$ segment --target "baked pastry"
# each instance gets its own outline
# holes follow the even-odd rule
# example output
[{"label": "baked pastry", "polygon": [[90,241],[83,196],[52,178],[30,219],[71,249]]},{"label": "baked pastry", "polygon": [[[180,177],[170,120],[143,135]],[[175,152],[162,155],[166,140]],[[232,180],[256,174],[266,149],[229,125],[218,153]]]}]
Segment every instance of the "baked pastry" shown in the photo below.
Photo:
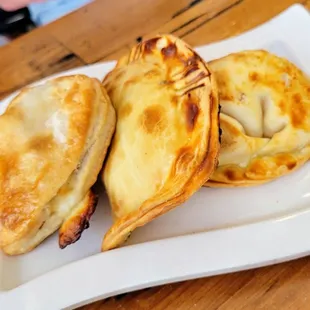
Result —
[{"label": "baked pastry", "polygon": [[115,111],[103,86],[100,81],[81,75],[57,78],[39,86],[25,89],[16,97],[12,100],[4,114],[0,117],[0,246],[4,252],[10,255],[15,255],[28,252],[38,245],[46,238],[60,228],[59,239],[59,246],[63,248],[79,239],[83,230],[88,227],[88,222],[96,207],[97,199],[91,190],[101,169],[104,158],[115,128]]},{"label": "baked pastry", "polygon": [[135,46],[130,53],[119,60],[116,66],[104,79],[104,84],[117,113],[117,126],[103,174],[103,179],[112,209],[114,218],[114,223],[105,236],[101,250],[109,250],[122,244],[134,229],[147,223],[184,202],[204,184],[214,170],[219,150],[219,110],[216,84],[205,62],[184,42],[170,35],[155,36]]},{"label": "baked pastry", "polygon": [[265,183],[290,173],[302,166],[310,157],[310,85],[308,77],[289,61],[262,50],[238,52],[210,62],[210,66],[216,78],[219,91],[221,109],[220,120],[221,128],[223,132],[221,148],[219,159],[219,166],[206,185],[216,187],[247,186]]}]

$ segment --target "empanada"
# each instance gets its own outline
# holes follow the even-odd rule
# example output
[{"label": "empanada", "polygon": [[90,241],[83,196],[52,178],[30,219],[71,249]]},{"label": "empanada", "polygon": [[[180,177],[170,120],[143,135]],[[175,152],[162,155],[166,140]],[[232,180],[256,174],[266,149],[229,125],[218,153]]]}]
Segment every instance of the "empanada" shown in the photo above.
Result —
[{"label": "empanada", "polygon": [[310,85],[308,77],[289,61],[262,50],[246,51],[229,55],[209,63],[217,81],[219,92],[221,109],[220,120],[221,128],[223,132],[221,148],[219,159],[219,166],[206,185],[215,187],[238,186],[246,186],[259,184],[267,182],[296,170],[308,160],[310,155]]},{"label": "empanada", "polygon": [[117,114],[117,125],[110,152],[103,174],[103,179],[113,212],[114,224],[106,234],[101,248],[106,251],[122,244],[134,229],[145,224],[182,203],[198,190],[210,176],[216,166],[219,149],[219,112],[217,88],[212,75],[204,61],[186,44],[179,39],[169,35],[157,36],[135,46],[130,53],[119,60],[115,68],[106,76],[104,83]]},{"label": "empanada", "polygon": [[96,180],[101,168],[108,147],[115,129],[115,111],[105,90],[100,81],[81,75],[57,78],[39,86],[25,89],[16,97],[12,100],[4,114],[0,117],[0,246],[4,252],[10,255],[22,254],[31,250],[60,227],[59,246],[63,248],[79,239],[83,230],[88,227],[88,220],[96,208],[97,199],[90,189]]}]

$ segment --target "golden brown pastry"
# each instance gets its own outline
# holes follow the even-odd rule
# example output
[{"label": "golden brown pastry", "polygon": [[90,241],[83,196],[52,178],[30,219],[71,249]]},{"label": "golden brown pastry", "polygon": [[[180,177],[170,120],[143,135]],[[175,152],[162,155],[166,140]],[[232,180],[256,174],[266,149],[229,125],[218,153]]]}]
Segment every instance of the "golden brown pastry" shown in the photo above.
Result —
[{"label": "golden brown pastry", "polygon": [[79,239],[83,230],[88,227],[88,221],[95,209],[97,201],[96,197],[91,191],[91,187],[95,182],[99,173],[108,147],[115,128],[115,111],[104,88],[98,80],[81,75],[57,78],[40,86],[25,89],[10,103],[6,111],[0,118],[0,246],[4,252],[10,255],[22,254],[31,250],[60,227],[59,246],[63,248]]},{"label": "golden brown pastry", "polygon": [[215,187],[238,186],[246,186],[259,184],[267,182],[296,170],[308,160],[310,155],[310,86],[309,79],[295,66],[287,60],[276,56],[265,51],[260,50],[239,52],[211,62],[210,66],[216,78],[219,90],[221,110],[220,118],[223,134],[218,168],[206,185]]},{"label": "golden brown pastry", "polygon": [[166,35],[155,37],[137,45],[130,53],[119,60],[115,68],[105,78],[104,83],[116,111],[118,119],[110,153],[103,174],[103,179],[112,208],[115,222],[105,236],[102,246],[102,250],[109,250],[122,244],[134,229],[145,224],[175,207],[185,201],[201,187],[214,170],[219,150],[219,109],[216,85],[205,62],[186,44],[173,36]]}]

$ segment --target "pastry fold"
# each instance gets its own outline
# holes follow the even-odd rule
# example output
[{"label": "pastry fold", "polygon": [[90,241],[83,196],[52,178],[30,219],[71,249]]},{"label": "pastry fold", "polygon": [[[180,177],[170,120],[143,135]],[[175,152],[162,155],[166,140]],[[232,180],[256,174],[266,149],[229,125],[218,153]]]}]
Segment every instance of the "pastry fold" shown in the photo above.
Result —
[{"label": "pastry fold", "polygon": [[216,83],[206,63],[183,41],[171,35],[161,35],[142,42],[133,48],[130,53],[119,60],[116,66],[103,81],[117,114],[117,126],[103,174],[103,179],[113,212],[114,223],[105,236],[102,246],[102,250],[109,250],[122,244],[134,229],[149,222],[184,202],[204,184],[215,169],[219,148],[219,109]]},{"label": "pastry fold", "polygon": [[287,60],[262,50],[253,50],[232,54],[209,63],[218,85],[221,109],[220,124],[223,133],[218,167],[205,186],[218,187],[247,186],[265,183],[295,171],[309,159],[310,153],[310,85],[309,78],[293,64]]},{"label": "pastry fold", "polygon": [[10,255],[15,255],[29,252],[38,245],[46,238],[60,228],[59,246],[63,248],[79,239],[83,230],[88,227],[88,222],[96,207],[97,199],[91,190],[101,169],[105,155],[115,129],[115,111],[105,90],[100,81],[81,75],[57,78],[42,85],[25,89],[16,97],[12,100],[4,114],[0,117],[0,246],[4,252]]}]

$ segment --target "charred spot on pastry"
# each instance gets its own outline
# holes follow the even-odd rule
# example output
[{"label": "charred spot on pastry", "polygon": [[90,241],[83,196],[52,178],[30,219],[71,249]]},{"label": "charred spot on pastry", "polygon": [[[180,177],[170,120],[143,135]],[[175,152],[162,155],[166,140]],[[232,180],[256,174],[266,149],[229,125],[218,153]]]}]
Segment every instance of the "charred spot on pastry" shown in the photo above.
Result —
[{"label": "charred spot on pastry", "polygon": [[206,85],[203,83],[201,84],[200,84],[191,88],[189,88],[189,89],[185,91],[183,95],[186,95],[191,92],[197,89],[204,87]]},{"label": "charred spot on pastry", "polygon": [[150,39],[144,42],[144,52],[147,53],[152,53],[155,48],[156,48],[157,42],[158,42],[160,38],[159,37],[155,37],[155,38]]},{"label": "charred spot on pastry", "polygon": [[224,172],[224,174],[228,180],[232,181],[236,181],[238,179],[237,176],[236,172],[235,171],[230,169],[226,169]]},{"label": "charred spot on pastry", "polygon": [[221,128],[219,126],[219,142],[222,143],[222,134],[223,132]]},{"label": "charred spot on pastry", "polygon": [[288,169],[289,170],[293,170],[297,165],[297,163],[295,162],[288,162],[286,165]]},{"label": "charred spot on pastry", "polygon": [[76,242],[81,238],[83,231],[89,228],[89,222],[91,217],[95,211],[98,201],[98,196],[91,192],[90,193],[88,199],[87,205],[82,212],[78,213],[71,219],[69,219],[69,223],[65,223],[66,227],[64,231],[60,230],[59,239],[59,247],[64,250],[67,246]]},{"label": "charred spot on pastry", "polygon": [[[186,109],[186,122],[188,130],[191,131],[194,129],[199,113],[199,108],[191,96],[188,96],[188,98],[185,103]],[[188,95],[190,95],[189,93]]]},{"label": "charred spot on pastry", "polygon": [[143,39],[142,36],[140,36],[136,38],[136,42],[138,43],[142,42]]},{"label": "charred spot on pastry", "polygon": [[[219,141],[221,144],[222,140],[222,134],[223,132],[221,127],[219,125]],[[220,116],[221,110],[221,106],[219,103],[218,114],[218,124],[220,124]]]},{"label": "charred spot on pastry", "polygon": [[200,81],[207,77],[208,77],[208,73],[207,75],[205,71],[201,71],[193,80],[192,82],[196,82],[195,83]]},{"label": "charred spot on pastry", "polygon": [[154,105],[147,107],[143,112],[140,118],[141,123],[142,127],[146,132],[150,134],[153,133],[158,133],[163,131],[163,130],[166,126],[167,125],[165,121],[165,113],[164,108],[160,105]]},{"label": "charred spot on pastry", "polygon": [[277,166],[286,166],[288,170],[293,170],[297,165],[297,163],[294,157],[288,154],[279,154],[275,159],[275,163],[276,161]]},{"label": "charred spot on pastry", "polygon": [[172,42],[166,47],[162,48],[161,52],[164,58],[164,59],[169,58],[170,58],[174,57],[177,53],[177,46],[173,43]]},{"label": "charred spot on pastry", "polygon": [[186,69],[184,76],[185,77],[186,77],[192,73],[198,70],[199,70],[199,68],[198,63],[195,63],[191,65]]},{"label": "charred spot on pastry", "polygon": [[43,221],[39,228],[40,231],[43,227],[46,221]]},{"label": "charred spot on pastry", "polygon": [[258,73],[256,72],[250,72],[249,75],[250,80],[254,82],[258,81],[259,77]]},{"label": "charred spot on pastry", "polygon": [[196,64],[197,64],[200,59],[198,55],[195,53],[193,53],[193,55],[191,57],[187,59],[186,64],[188,66],[192,66]]},{"label": "charred spot on pastry", "polygon": [[130,231],[126,237],[124,241],[125,242],[127,242],[130,238],[132,235],[132,231]]}]

